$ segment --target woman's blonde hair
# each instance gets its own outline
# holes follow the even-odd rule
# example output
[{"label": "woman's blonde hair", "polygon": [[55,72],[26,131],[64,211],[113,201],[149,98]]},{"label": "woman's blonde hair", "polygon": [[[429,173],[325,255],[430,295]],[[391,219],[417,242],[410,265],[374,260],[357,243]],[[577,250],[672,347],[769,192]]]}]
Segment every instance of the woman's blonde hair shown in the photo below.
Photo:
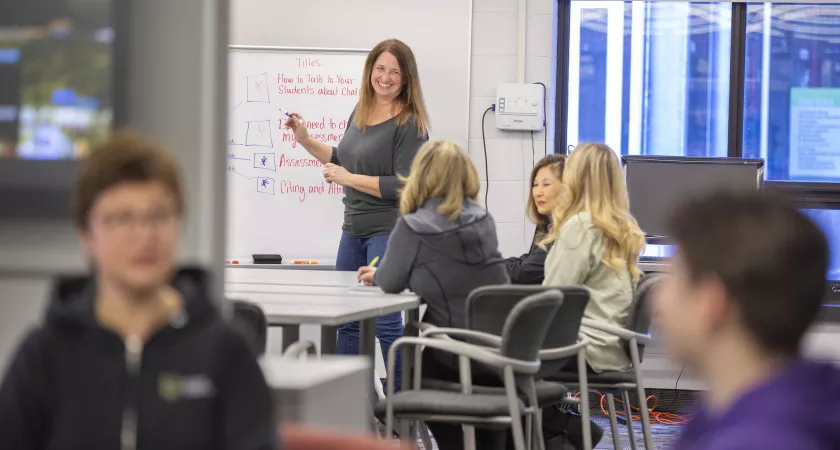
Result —
[{"label": "woman's blonde hair", "polygon": [[414,54],[406,44],[396,39],[391,39],[380,42],[368,55],[364,64],[363,80],[360,92],[359,103],[354,116],[354,125],[362,130],[366,128],[373,110],[372,107],[375,101],[375,93],[371,85],[371,77],[376,61],[382,53],[387,52],[393,55],[397,59],[403,84],[402,88],[395,102],[403,108],[396,116],[397,125],[403,125],[411,119],[415,121],[419,136],[427,135],[430,127],[427,111],[424,101],[420,83],[419,74]]},{"label": "woman's blonde hair", "polygon": [[644,234],[629,211],[629,200],[623,175],[617,155],[611,148],[603,144],[587,143],[576,147],[567,161],[562,179],[563,185],[553,215],[553,228],[540,245],[545,245],[556,240],[561,227],[573,216],[582,212],[588,212],[591,216],[593,223],[604,235],[603,263],[614,270],[628,269],[636,280],[642,275],[637,266],[638,257],[645,244]]},{"label": "woman's blonde hair", "polygon": [[440,140],[428,142],[420,147],[411,165],[409,176],[403,180],[405,184],[401,192],[400,213],[404,215],[415,213],[429,198],[441,198],[442,202],[436,211],[442,215],[447,215],[450,221],[457,219],[460,214],[465,199],[477,200],[480,188],[479,176],[476,169],[467,153],[455,142]]},{"label": "woman's blonde hair", "polygon": [[[532,170],[530,177],[530,186],[533,187],[538,172],[543,168],[548,167],[558,180],[562,180],[562,176],[564,169],[567,156],[560,154],[546,156],[536,163]],[[546,217],[539,213],[533,194],[529,192],[526,208],[528,216],[537,226],[537,230],[547,230],[550,218]],[[541,240],[544,236],[538,235],[536,240]]]}]

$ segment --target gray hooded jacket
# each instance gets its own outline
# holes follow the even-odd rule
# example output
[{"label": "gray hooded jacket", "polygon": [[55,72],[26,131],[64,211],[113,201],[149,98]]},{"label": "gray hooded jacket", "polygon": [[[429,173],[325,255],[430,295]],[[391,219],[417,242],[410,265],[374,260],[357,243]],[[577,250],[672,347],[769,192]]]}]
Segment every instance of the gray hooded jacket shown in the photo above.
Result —
[{"label": "gray hooded jacket", "polygon": [[384,259],[375,274],[375,283],[388,293],[398,293],[408,288],[420,296],[427,306],[424,322],[443,327],[465,327],[465,299],[473,289],[483,286],[510,283],[505,261],[499,253],[495,224],[491,216],[483,207],[473,200],[466,199],[458,219],[451,221],[436,210],[443,200],[435,198],[426,201],[416,212],[400,218],[390,236]]}]

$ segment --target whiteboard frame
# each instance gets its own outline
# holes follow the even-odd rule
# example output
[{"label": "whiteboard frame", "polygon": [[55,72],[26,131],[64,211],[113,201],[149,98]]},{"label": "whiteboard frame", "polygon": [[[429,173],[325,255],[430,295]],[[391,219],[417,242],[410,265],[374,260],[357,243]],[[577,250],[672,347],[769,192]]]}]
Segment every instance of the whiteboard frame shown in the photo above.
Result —
[{"label": "whiteboard frame", "polygon": [[364,53],[369,53],[373,49],[350,48],[338,48],[316,47],[301,47],[279,46],[265,46],[243,45],[228,45],[229,50],[254,51],[297,52],[320,52],[340,54],[351,53],[349,54]]}]

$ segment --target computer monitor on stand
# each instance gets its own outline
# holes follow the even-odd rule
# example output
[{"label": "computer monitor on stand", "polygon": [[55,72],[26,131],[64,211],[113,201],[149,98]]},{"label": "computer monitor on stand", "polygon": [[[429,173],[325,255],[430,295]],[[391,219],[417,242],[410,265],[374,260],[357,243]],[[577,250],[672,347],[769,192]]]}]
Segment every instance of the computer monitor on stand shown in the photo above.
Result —
[{"label": "computer monitor on stand", "polygon": [[[648,244],[654,248],[671,244],[667,235],[667,222],[680,203],[691,197],[713,190],[724,188],[735,190],[759,190],[763,188],[764,168],[764,159],[679,157],[667,156],[639,156],[623,155],[621,159],[624,170],[630,201],[630,210],[642,229],[646,234]],[[656,252],[661,256],[670,256],[665,248]]]}]

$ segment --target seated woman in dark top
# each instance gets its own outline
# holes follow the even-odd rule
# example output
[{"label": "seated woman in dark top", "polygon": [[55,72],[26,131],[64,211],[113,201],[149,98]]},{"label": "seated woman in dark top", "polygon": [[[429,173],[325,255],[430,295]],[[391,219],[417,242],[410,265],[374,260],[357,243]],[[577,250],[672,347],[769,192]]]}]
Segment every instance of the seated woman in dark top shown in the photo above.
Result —
[{"label": "seated woman in dark top", "polygon": [[[384,257],[378,269],[365,266],[358,270],[359,280],[369,285],[377,284],[384,292],[397,293],[409,288],[423,299],[427,306],[424,322],[441,327],[465,328],[465,304],[470,292],[481,286],[509,284],[504,260],[499,253],[496,227],[492,217],[477,200],[480,188],[478,174],[468,154],[454,142],[436,141],[423,144],[414,159],[400,199],[400,216],[390,236]],[[427,349],[423,352],[422,377],[457,382],[459,378],[457,359],[452,354]],[[428,426],[434,436],[440,450],[451,450],[464,448],[461,426],[429,421]],[[478,429],[476,433],[477,449],[490,450],[505,447],[505,432]],[[484,377],[474,372],[473,381],[476,385],[491,385],[500,383],[496,373]]]},{"label": "seated woman in dark top", "polygon": [[549,248],[542,249],[537,245],[548,233],[551,222],[551,214],[560,190],[561,179],[566,159],[564,155],[549,155],[540,160],[533,169],[530,178],[532,189],[527,204],[527,211],[530,218],[537,225],[534,238],[528,252],[519,257],[512,257],[507,259],[507,268],[512,284],[542,284],[544,277],[544,262]]}]

